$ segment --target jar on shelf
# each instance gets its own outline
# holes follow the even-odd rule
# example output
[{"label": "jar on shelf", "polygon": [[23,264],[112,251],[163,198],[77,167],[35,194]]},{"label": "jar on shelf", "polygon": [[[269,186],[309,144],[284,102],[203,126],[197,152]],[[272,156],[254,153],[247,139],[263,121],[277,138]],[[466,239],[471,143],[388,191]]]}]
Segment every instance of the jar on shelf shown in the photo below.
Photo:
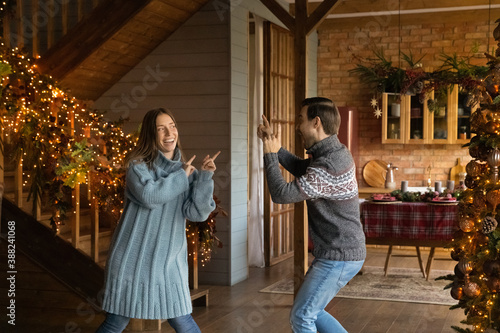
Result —
[{"label": "jar on shelf", "polygon": [[460,126],[459,129],[459,139],[467,139],[467,127],[465,126]]}]

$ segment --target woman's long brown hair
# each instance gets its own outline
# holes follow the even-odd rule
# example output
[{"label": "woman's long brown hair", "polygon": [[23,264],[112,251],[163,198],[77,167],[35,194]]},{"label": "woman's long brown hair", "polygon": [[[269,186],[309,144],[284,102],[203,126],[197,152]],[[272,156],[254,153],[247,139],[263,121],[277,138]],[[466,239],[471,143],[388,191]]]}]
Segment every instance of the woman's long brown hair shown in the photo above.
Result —
[{"label": "woman's long brown hair", "polygon": [[[128,167],[131,161],[140,161],[146,163],[149,168],[152,169],[154,160],[158,157],[158,138],[156,124],[157,115],[164,114],[169,115],[177,128],[177,123],[171,111],[163,108],[157,108],[147,112],[143,119],[137,144],[131,152],[125,157],[125,166]],[[177,141],[177,148],[181,150],[180,140],[178,136]],[[182,160],[182,153],[181,158]]]}]

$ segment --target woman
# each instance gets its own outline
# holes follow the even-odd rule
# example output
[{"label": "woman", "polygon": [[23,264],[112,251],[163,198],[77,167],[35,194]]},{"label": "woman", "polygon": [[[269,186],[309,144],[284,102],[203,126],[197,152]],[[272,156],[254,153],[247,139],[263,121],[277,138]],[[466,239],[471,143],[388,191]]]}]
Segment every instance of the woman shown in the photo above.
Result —
[{"label": "woman", "polygon": [[126,179],[125,202],[123,214],[113,237],[106,269],[103,309],[108,312],[106,319],[96,332],[101,333],[122,332],[131,318],[152,319],[168,319],[169,324],[178,332],[201,332],[191,315],[192,307],[188,282],[187,245],[185,230],[185,220],[196,221],[204,221],[215,208],[213,197],[213,173],[216,168],[214,161],[220,152],[211,157],[207,155],[203,161],[199,173],[192,165],[195,155],[188,162],[183,162],[175,119],[170,111],[160,108],[149,111],[144,117],[137,146],[127,157],[125,163],[128,167]]}]

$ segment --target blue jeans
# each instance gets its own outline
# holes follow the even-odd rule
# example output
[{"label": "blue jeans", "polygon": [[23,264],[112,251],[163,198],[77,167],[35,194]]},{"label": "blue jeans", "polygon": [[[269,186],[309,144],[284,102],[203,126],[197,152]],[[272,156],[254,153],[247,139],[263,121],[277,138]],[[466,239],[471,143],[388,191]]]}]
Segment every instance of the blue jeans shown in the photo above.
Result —
[{"label": "blue jeans", "polygon": [[336,261],[315,258],[309,268],[304,281],[295,298],[290,316],[290,323],[294,333],[318,332],[321,333],[347,333],[340,323],[324,309],[337,293],[343,287],[359,272],[363,265],[364,261]]},{"label": "blue jeans", "polygon": [[[130,318],[119,315],[108,313],[105,320],[98,329],[95,333],[121,333],[125,329],[129,322]],[[178,317],[169,319],[167,321],[177,333],[202,333],[193,318],[190,314],[182,316]]]}]

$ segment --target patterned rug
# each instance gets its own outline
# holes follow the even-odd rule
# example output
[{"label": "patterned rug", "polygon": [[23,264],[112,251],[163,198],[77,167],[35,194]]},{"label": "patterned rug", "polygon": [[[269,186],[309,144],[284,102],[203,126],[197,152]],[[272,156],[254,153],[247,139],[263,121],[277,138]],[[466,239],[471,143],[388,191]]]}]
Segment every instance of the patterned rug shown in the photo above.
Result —
[{"label": "patterned rug", "polygon": [[[384,277],[384,272],[382,267],[363,266],[363,273],[356,276],[341,290],[336,297],[407,302],[446,305],[453,305],[458,303],[450,295],[450,290],[443,288],[451,281],[445,280],[441,280],[435,281],[435,278],[454,273],[450,271],[436,270],[432,270],[428,281],[424,279],[419,269],[410,269],[393,267],[389,268],[389,273],[387,277]],[[281,280],[259,291],[269,293],[274,293],[293,294],[293,279],[290,277]]]}]

